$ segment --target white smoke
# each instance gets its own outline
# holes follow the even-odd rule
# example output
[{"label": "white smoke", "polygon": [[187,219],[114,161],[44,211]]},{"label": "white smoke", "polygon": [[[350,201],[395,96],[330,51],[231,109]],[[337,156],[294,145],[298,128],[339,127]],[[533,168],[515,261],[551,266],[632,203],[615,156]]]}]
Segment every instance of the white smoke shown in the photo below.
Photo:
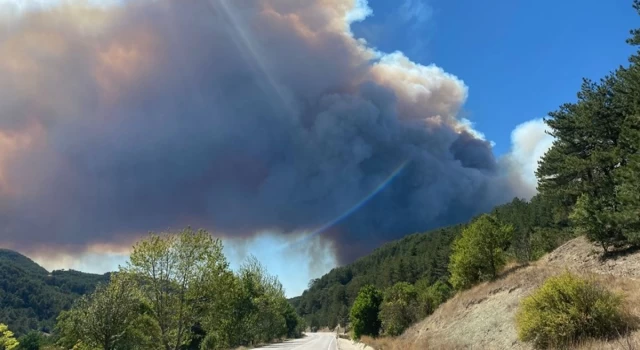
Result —
[{"label": "white smoke", "polygon": [[535,173],[540,160],[553,144],[554,138],[548,134],[550,130],[543,119],[535,119],[523,123],[517,126],[511,133],[511,151],[506,157],[510,170],[510,174],[513,176],[512,181],[519,185],[519,192],[521,197],[528,199],[537,193],[537,180]]}]

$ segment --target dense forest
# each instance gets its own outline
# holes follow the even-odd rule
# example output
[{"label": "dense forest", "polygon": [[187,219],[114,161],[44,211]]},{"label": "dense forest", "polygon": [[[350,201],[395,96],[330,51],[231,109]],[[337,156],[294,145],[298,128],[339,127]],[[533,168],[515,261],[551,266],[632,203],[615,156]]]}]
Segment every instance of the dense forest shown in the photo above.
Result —
[{"label": "dense forest", "polygon": [[[400,240],[389,243],[351,264],[334,269],[320,278],[310,281],[308,289],[300,296],[290,300],[300,315],[304,317],[310,326],[334,328],[337,324],[344,325],[348,322],[350,309],[361,287],[371,284],[380,289],[386,289],[400,282],[430,286],[439,281],[446,283],[450,276],[448,268],[452,243],[467,225],[463,224],[407,236]],[[554,210],[539,195],[528,201],[518,199],[494,209],[492,214],[503,222],[514,226],[513,238],[507,250],[510,257],[522,261],[532,260],[553,249],[573,235],[565,218],[561,220]]]},{"label": "dense forest", "polygon": [[359,292],[360,288],[368,284],[372,284],[380,288],[384,288],[403,281],[414,283],[420,279],[425,279],[432,283],[442,278],[446,278],[449,250],[452,241],[460,231],[460,226],[452,226],[427,233],[410,235],[400,240],[385,245],[377,249],[369,255],[358,260],[352,264],[334,269],[320,278],[310,281],[308,289],[299,297],[289,299],[300,315],[304,317],[311,327],[321,327],[328,326],[333,329],[337,324],[345,325],[348,320],[350,307]]},{"label": "dense forest", "polygon": [[57,271],[49,272],[31,260],[20,254],[7,250],[0,250],[0,320],[8,325],[13,332],[20,336],[31,330],[38,330],[48,333],[52,331],[56,318],[61,311],[69,309],[75,301],[82,295],[92,292],[98,283],[109,281],[109,274],[101,275],[90,274],[74,271]]}]

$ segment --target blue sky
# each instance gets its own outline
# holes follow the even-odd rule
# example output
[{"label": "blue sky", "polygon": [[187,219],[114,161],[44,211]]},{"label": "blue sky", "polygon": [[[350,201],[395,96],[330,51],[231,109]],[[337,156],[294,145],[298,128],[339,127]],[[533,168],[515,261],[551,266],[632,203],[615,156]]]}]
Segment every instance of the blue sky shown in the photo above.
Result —
[{"label": "blue sky", "polygon": [[477,129],[485,134],[488,139],[494,141],[496,154],[501,155],[509,151],[511,131],[519,124],[530,119],[543,117],[563,103],[573,101],[583,77],[598,79],[619,65],[625,63],[633,48],[625,43],[629,30],[638,26],[638,17],[633,9],[631,0],[531,1],[496,0],[488,1],[466,0],[449,1],[445,0],[368,0],[374,14],[362,22],[353,24],[353,32],[386,53],[397,50],[405,52],[412,60],[424,64],[434,63],[463,80],[469,87],[469,98],[464,110]]}]

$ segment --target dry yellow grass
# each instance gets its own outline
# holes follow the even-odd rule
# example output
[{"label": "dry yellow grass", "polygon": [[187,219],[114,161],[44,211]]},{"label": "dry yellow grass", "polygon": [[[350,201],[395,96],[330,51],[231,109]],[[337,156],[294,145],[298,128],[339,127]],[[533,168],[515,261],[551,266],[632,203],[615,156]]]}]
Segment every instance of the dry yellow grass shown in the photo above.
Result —
[{"label": "dry yellow grass", "polygon": [[404,341],[402,339],[385,337],[374,338],[366,336],[363,336],[360,341],[365,344],[377,350],[413,350],[424,349],[426,345],[411,344]]},{"label": "dry yellow grass", "polygon": [[[626,308],[632,315],[640,317],[640,252],[614,255],[608,259],[602,259],[598,249],[583,238],[577,238],[563,245],[537,262],[525,266],[514,264],[508,265],[496,280],[480,284],[469,290],[459,293],[436,310],[434,314],[409,329],[401,337],[395,338],[362,339],[377,350],[416,349],[532,349],[531,345],[518,341],[515,323],[515,315],[521,299],[540,286],[548,277],[568,271],[584,276],[591,276],[612,290],[624,294],[626,301]],[[640,350],[640,331],[635,331],[616,339],[609,341],[594,341],[578,344],[574,347],[581,350],[608,349]]]}]

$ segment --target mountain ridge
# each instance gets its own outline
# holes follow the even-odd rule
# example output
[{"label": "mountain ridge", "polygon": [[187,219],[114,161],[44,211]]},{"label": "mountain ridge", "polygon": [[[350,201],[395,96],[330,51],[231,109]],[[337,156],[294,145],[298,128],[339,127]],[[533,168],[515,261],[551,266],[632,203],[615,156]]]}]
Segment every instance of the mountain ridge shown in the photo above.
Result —
[{"label": "mountain ridge", "polygon": [[6,323],[18,336],[33,330],[38,330],[46,333],[51,332],[55,323],[55,319],[61,311],[69,309],[75,300],[81,296],[94,290],[96,284],[108,282],[111,273],[99,274],[93,274],[70,270],[55,270],[50,272],[26,256],[16,251],[5,249],[0,249],[0,323]]}]

